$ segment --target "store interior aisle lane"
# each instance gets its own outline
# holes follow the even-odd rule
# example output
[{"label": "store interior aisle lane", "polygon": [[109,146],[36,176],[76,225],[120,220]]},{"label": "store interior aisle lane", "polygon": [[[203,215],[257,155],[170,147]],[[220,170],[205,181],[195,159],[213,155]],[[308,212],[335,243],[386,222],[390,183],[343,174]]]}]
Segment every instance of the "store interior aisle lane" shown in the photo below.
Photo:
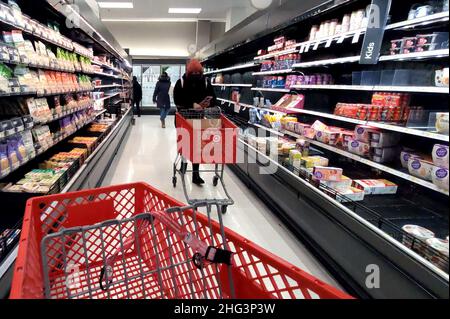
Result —
[{"label": "store interior aisle lane", "polygon": [[[182,202],[186,202],[181,183],[175,189],[172,184],[172,178],[173,162],[176,156],[176,133],[173,123],[173,116],[166,119],[167,129],[160,128],[159,116],[145,116],[136,119],[136,125],[132,127],[130,134],[124,145],[116,156],[103,182],[104,186],[114,185],[135,182],[146,182]],[[232,172],[226,169],[224,178],[228,191],[236,203],[228,208],[228,212],[224,217],[224,225],[280,257],[308,272],[320,279],[336,287],[340,287],[323,267],[281,222]],[[202,176],[206,183],[202,188],[191,184],[191,175],[187,179],[187,188],[193,198],[223,198],[223,192],[220,187],[214,188],[212,184],[212,174],[203,172]]]}]

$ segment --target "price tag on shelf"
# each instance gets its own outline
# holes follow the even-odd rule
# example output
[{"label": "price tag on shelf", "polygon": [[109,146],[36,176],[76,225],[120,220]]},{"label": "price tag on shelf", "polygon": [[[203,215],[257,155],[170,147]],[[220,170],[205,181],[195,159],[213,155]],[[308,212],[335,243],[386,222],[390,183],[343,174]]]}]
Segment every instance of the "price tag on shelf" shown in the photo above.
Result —
[{"label": "price tag on shelf", "polygon": [[325,46],[325,48],[329,48],[331,46],[333,39],[334,38],[329,38],[326,43]]},{"label": "price tag on shelf", "polygon": [[314,46],[313,49],[315,52],[317,50],[320,44],[320,41],[317,41]]},{"label": "price tag on shelf", "polygon": [[305,53],[309,52],[310,46],[309,42],[308,44],[305,45],[305,50],[304,51]]},{"label": "price tag on shelf", "polygon": [[300,52],[300,54],[304,53],[305,47],[305,46],[303,43],[300,48],[299,54]]},{"label": "price tag on shelf", "polygon": [[353,44],[358,43],[360,38],[361,33],[359,29],[358,31],[356,31],[352,41]]},{"label": "price tag on shelf", "polygon": [[344,41],[346,37],[345,34],[341,36],[337,41],[338,44],[342,44]]}]

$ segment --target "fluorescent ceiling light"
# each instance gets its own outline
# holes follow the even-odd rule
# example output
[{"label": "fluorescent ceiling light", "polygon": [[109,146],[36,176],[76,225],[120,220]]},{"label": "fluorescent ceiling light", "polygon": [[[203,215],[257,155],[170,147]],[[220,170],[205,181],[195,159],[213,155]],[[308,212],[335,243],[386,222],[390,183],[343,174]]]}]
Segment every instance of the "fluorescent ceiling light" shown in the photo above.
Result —
[{"label": "fluorescent ceiling light", "polygon": [[169,8],[169,13],[174,14],[198,14],[203,10],[200,8]]},{"label": "fluorescent ceiling light", "polygon": [[131,2],[98,2],[99,7],[101,8],[105,8],[130,9],[134,8],[133,3]]},{"label": "fluorescent ceiling light", "polygon": [[[141,23],[162,22],[174,22],[172,23],[179,22],[196,22],[200,20],[196,18],[127,18],[121,19],[109,18],[105,18],[101,20],[104,22],[130,22]],[[226,22],[225,19],[207,18],[201,19],[203,20],[207,20],[213,22]]]}]

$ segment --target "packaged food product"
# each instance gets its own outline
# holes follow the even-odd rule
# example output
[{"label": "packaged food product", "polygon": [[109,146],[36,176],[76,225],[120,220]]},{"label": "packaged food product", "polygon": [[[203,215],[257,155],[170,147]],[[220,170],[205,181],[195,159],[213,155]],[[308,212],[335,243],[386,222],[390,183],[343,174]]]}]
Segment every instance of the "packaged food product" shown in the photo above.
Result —
[{"label": "packaged food product", "polygon": [[363,201],[365,197],[365,193],[362,190],[352,187],[350,189],[344,192],[341,192],[336,198],[337,201],[342,203],[349,202],[354,202]]},{"label": "packaged food product", "polygon": [[318,121],[315,121],[311,127],[311,128],[315,130],[315,132],[321,131],[325,131],[329,129],[329,127],[323,123],[317,120]]},{"label": "packaged food product", "polygon": [[340,193],[344,193],[349,191],[352,186],[353,181],[349,178],[345,176],[341,176],[343,177],[340,180],[336,181],[321,181],[321,184],[328,188],[330,188]]},{"label": "packaged food product", "polygon": [[448,112],[446,113],[437,113],[436,116],[436,129],[439,133],[444,134],[449,134],[449,114]]},{"label": "packaged food product", "polygon": [[398,158],[398,153],[399,155],[400,151],[398,147],[388,147],[386,148],[372,148],[371,152],[371,156],[372,160],[378,163],[386,163],[391,162]]},{"label": "packaged food product", "polygon": [[433,168],[436,167],[432,162],[421,159],[418,159],[410,158],[408,162],[408,169],[410,174],[412,175],[428,181],[432,181],[432,176]]},{"label": "packaged food product", "polygon": [[317,140],[323,143],[331,145],[337,145],[340,135],[339,131],[338,130],[328,129],[330,130],[321,131],[317,131],[316,134],[316,140]]},{"label": "packaged food product", "polygon": [[362,156],[369,156],[370,152],[370,144],[358,141],[359,140],[352,139],[354,140],[350,140],[348,144],[348,149],[350,153],[356,154]]},{"label": "packaged food product", "polygon": [[434,145],[432,153],[433,163],[437,166],[443,167],[447,169],[449,168],[449,146],[447,145],[435,144],[437,145]]},{"label": "packaged food product", "polygon": [[319,156],[308,156],[302,158],[302,165],[307,168],[313,168],[317,166],[326,167],[329,165],[329,159]]},{"label": "packaged food product", "polygon": [[360,189],[364,191],[366,195],[381,195],[396,194],[399,186],[387,180],[383,179],[368,179],[366,180],[353,180],[353,187]]},{"label": "packaged food product", "polygon": [[[402,241],[405,246],[423,254],[423,253],[427,247],[425,243],[427,239],[435,238],[435,234],[431,231],[423,227],[415,225],[406,225],[401,228],[409,235],[404,235]],[[417,239],[420,241],[413,240]]]},{"label": "packaged food product", "polygon": [[425,251],[425,257],[434,264],[441,269],[447,272],[449,267],[448,259],[449,255],[449,242],[438,238],[430,238],[425,241],[427,246],[432,248]]},{"label": "packaged food product", "polygon": [[298,169],[300,169],[301,166],[302,154],[299,150],[293,149],[295,150],[290,150],[289,157],[289,161],[292,166]]},{"label": "packaged food product", "polygon": [[401,135],[396,133],[380,132],[371,132],[370,135],[370,141],[371,147],[381,148],[392,147],[396,146],[400,143]]},{"label": "packaged food product", "polygon": [[327,167],[319,166],[315,166],[313,171],[313,175],[315,179],[322,181],[340,181],[342,178],[343,170],[340,168]]},{"label": "packaged food product", "polygon": [[432,172],[432,180],[433,184],[443,190],[449,191],[449,171],[447,168],[439,167],[434,166]]},{"label": "packaged food product", "polygon": [[10,171],[10,164],[8,158],[7,148],[7,144],[0,143],[0,176],[3,176],[9,173]]},{"label": "packaged food product", "polygon": [[414,159],[421,159],[422,157],[422,156],[409,150],[405,150],[401,152],[401,156],[400,157],[403,169],[404,168],[408,168],[408,163],[411,158]]},{"label": "packaged food product", "polygon": [[365,143],[369,143],[371,138],[371,134],[375,133],[379,133],[379,130],[370,126],[361,125],[357,125],[355,129],[355,139],[358,141]]},{"label": "packaged food product", "polygon": [[[303,158],[304,157],[309,157],[310,143],[308,140],[302,138],[298,138],[300,139],[297,139],[296,144],[297,149],[301,152]],[[326,165],[320,165],[323,166],[328,166]]]}]

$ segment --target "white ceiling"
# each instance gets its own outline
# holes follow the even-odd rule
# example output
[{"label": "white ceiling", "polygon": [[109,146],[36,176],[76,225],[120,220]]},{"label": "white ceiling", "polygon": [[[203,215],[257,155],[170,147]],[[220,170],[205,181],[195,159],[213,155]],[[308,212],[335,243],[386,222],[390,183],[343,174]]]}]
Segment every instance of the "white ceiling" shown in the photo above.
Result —
[{"label": "white ceiling", "polygon": [[[134,5],[134,9],[100,9],[100,13],[102,20],[117,19],[187,19],[199,19],[225,21],[226,19],[228,10],[233,7],[249,9],[251,7],[250,0],[103,0],[101,1],[122,2],[132,1]],[[178,8],[202,8],[202,12],[198,15],[194,14],[169,14],[167,10],[171,7]]]}]

